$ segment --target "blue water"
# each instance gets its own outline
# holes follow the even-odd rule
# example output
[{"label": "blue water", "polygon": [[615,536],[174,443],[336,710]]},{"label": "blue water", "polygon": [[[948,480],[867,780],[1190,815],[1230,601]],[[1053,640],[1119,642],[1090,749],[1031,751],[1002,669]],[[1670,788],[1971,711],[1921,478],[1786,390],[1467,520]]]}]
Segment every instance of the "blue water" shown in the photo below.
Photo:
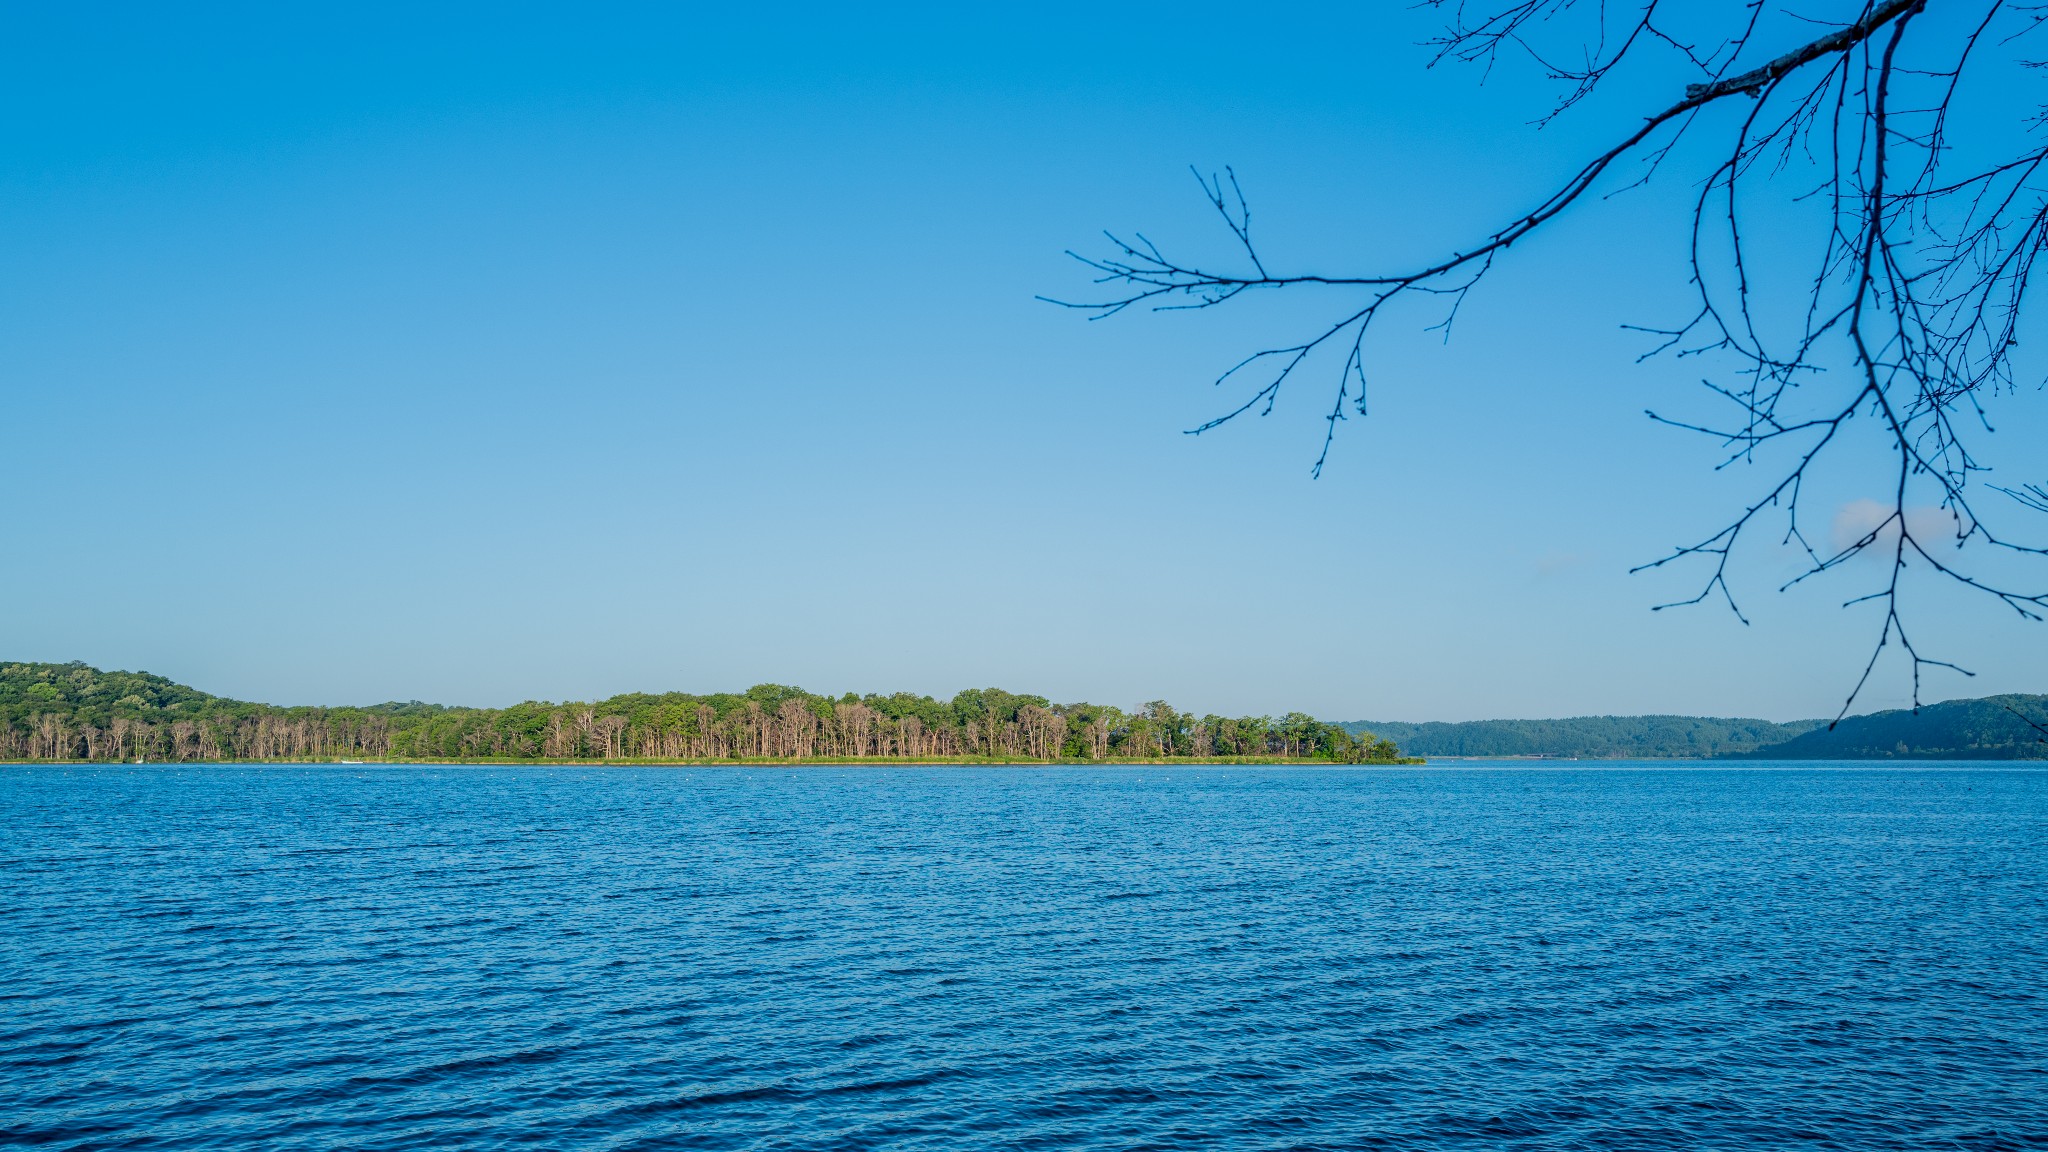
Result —
[{"label": "blue water", "polygon": [[2011,1148],[2048,1145],[2048,772],[1991,770],[1057,769],[96,768],[0,767],[0,1145],[72,1149]]}]

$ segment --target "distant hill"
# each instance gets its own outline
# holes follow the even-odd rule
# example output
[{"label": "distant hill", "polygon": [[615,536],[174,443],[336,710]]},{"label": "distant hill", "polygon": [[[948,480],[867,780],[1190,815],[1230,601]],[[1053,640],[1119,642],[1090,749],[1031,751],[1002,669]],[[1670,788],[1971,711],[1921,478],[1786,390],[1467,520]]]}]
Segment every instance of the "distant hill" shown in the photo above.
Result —
[{"label": "distant hill", "polygon": [[1847,718],[1830,732],[1824,719],[1777,723],[1756,719],[1672,716],[1590,717],[1543,720],[1494,720],[1453,723],[1351,722],[1344,727],[1394,741],[1409,755],[1445,757],[1709,758],[1810,759],[2048,759],[2048,742],[2022,716],[2048,728],[2048,695],[2008,695],[1927,705],[1918,712],[1894,710]]},{"label": "distant hill", "polygon": [[1954,700],[1922,707],[1917,714],[1908,710],[1892,710],[1844,719],[1832,732],[1821,726],[1783,742],[1746,754],[1756,758],[1795,759],[2048,759],[2048,738],[2028,721],[2048,729],[2048,695],[2013,694],[1976,699]]},{"label": "distant hill", "polygon": [[1755,719],[1653,715],[1620,717],[1604,716],[1538,720],[1495,720],[1449,723],[1355,722],[1346,726],[1394,741],[1409,755],[1482,757],[1677,758],[1739,754],[1786,742],[1826,723],[1820,720],[1781,724]]}]

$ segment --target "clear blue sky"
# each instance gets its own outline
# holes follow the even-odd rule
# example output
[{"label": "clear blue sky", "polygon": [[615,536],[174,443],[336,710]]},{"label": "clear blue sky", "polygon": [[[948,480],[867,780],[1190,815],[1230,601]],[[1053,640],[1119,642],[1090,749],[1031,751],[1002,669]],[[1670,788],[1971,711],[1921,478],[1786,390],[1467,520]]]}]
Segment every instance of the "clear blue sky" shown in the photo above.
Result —
[{"label": "clear blue sky", "polygon": [[[233,696],[290,704],[415,698],[477,704],[782,681],[821,691],[1002,687],[1127,705],[1162,696],[1187,709],[1412,720],[1662,711],[1790,717],[1832,713],[1866,656],[1875,618],[1835,608],[1869,572],[1780,596],[1785,559],[1763,554],[1741,573],[1751,628],[1720,610],[1648,611],[1694,590],[1697,574],[1627,576],[1627,568],[1714,528],[1763,477],[1711,470],[1712,446],[1647,423],[1644,407],[1684,409],[1687,366],[1632,363],[1641,346],[1618,325],[1668,320],[1682,305],[1682,180],[1598,206],[1512,256],[1443,346],[1408,329],[1378,361],[1370,419],[1350,422],[1322,479],[1310,480],[1328,392],[1310,376],[1272,414],[1198,438],[1181,434],[1230,402],[1206,384],[1235,354],[1300,326],[1288,307],[1087,322],[1032,299],[1086,291],[1063,252],[1115,226],[1198,247],[1215,242],[1186,166],[1236,166],[1270,254],[1290,266],[1349,267],[1451,249],[1537,195],[1662,88],[1641,77],[1541,133],[1526,124],[1544,88],[1524,77],[1424,68],[1428,17],[1396,4],[1265,11],[1239,6],[710,7],[345,5],[10,6],[0,79],[0,367],[10,508],[0,575],[0,656],[146,669]],[[1981,672],[1933,681],[1929,698],[2048,688],[2048,631],[1932,588],[1915,601],[1930,647]],[[2006,406],[1999,437],[2041,443],[2048,426],[2032,391]],[[1876,470],[1827,491],[1834,505],[1884,493]],[[1907,686],[1894,667],[1865,705],[1901,703]]]}]

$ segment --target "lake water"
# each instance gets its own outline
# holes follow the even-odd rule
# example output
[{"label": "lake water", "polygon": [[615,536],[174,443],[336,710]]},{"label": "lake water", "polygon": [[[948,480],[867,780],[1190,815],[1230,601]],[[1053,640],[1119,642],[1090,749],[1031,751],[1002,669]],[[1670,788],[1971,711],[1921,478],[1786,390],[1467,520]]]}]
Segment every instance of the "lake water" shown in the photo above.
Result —
[{"label": "lake water", "polygon": [[917,769],[692,769],[0,766],[0,1145],[69,1149],[2018,1148],[2048,1143],[2048,772],[1975,768]]}]

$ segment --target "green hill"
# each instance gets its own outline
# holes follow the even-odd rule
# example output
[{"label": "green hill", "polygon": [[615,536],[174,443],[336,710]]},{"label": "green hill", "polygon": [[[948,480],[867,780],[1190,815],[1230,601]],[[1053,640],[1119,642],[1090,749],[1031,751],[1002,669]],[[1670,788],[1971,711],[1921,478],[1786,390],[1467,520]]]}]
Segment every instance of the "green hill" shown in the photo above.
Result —
[{"label": "green hill", "polygon": [[1430,757],[1687,758],[1826,759],[2048,759],[2048,741],[2028,720],[2048,728],[2048,695],[2008,695],[1927,705],[1918,711],[1894,710],[1846,718],[1830,732],[1824,719],[1778,723],[1755,719],[1671,716],[1589,717],[1543,720],[1494,720],[1453,723],[1355,722],[1345,726],[1396,742],[1407,754]]},{"label": "green hill", "polygon": [[1954,700],[1922,707],[1917,714],[1909,710],[1893,710],[1846,718],[1831,731],[1822,726],[1781,743],[1746,754],[1752,757],[1782,759],[2048,759],[2048,737],[2040,729],[2048,727],[2048,695],[2013,695]]},{"label": "green hill", "polygon": [[157,675],[140,672],[106,672],[86,665],[0,664],[0,707],[23,711],[89,708],[108,710],[175,710],[198,711],[221,699]]},{"label": "green hill", "polygon": [[1394,741],[1409,755],[1452,757],[1702,758],[1746,753],[1793,739],[1826,722],[1808,721],[1781,724],[1755,719],[1653,715],[1620,717],[1602,716],[1538,720],[1494,720],[1452,723],[1355,722],[1354,727]]}]

